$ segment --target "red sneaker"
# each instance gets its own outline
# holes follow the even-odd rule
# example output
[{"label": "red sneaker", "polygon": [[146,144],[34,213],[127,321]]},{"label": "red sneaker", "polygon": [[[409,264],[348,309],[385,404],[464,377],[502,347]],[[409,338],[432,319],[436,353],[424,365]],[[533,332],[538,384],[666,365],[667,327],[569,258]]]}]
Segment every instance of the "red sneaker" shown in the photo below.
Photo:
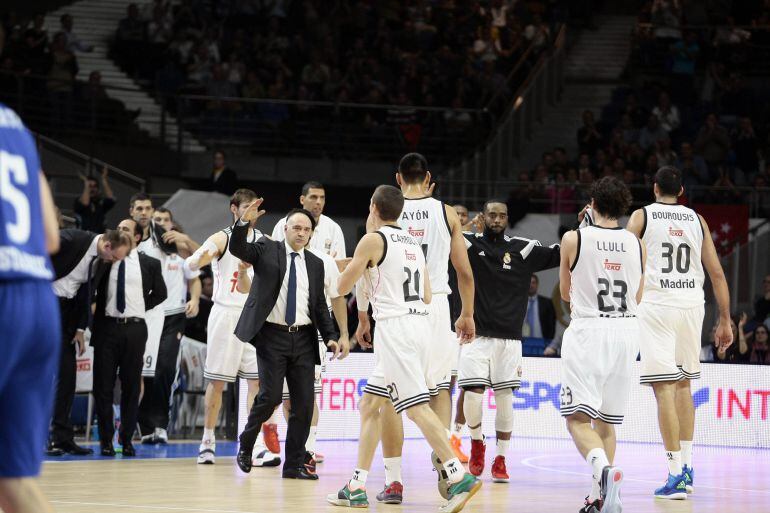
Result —
[{"label": "red sneaker", "polygon": [[509,482],[509,477],[506,466],[505,461],[505,456],[499,455],[495,457],[491,470],[493,482],[505,483]]},{"label": "red sneaker", "polygon": [[277,428],[277,424],[270,424],[264,423],[262,426],[263,435],[266,448],[271,452],[277,454],[281,454],[281,451],[278,437]]},{"label": "red sneaker", "polygon": [[461,438],[453,434],[450,438],[450,445],[455,455],[461,463],[468,463],[469,459],[468,455],[462,451],[462,443]]},{"label": "red sneaker", "polygon": [[469,472],[475,476],[479,476],[483,472],[485,464],[485,449],[486,447],[484,439],[480,440],[471,440],[471,453],[469,463]]},{"label": "red sneaker", "polygon": [[380,502],[387,504],[401,504],[403,500],[403,488],[402,483],[395,481],[388,485],[386,485],[383,491],[377,494],[376,499]]}]

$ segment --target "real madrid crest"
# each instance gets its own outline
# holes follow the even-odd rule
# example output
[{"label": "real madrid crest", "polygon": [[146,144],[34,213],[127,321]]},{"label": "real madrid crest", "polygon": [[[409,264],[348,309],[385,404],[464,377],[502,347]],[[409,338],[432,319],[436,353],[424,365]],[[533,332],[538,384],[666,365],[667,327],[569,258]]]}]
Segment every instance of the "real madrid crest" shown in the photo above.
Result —
[{"label": "real madrid crest", "polygon": [[512,269],[511,268],[510,264],[512,260],[510,253],[506,252],[503,257],[503,269],[508,270]]}]

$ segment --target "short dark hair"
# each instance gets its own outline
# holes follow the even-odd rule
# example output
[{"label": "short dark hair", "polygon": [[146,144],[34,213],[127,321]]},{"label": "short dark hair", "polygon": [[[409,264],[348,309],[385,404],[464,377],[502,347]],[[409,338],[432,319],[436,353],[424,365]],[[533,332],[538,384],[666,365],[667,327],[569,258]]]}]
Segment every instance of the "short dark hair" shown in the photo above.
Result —
[{"label": "short dark hair", "polygon": [[155,210],[156,213],[168,213],[170,219],[173,223],[174,219],[173,214],[168,208],[164,207],[160,207],[156,209]]},{"label": "short dark hair", "polygon": [[413,152],[403,156],[399,162],[398,171],[405,183],[417,183],[424,180],[428,171],[428,164],[426,158],[419,153]]},{"label": "short dark hair", "polygon": [[678,168],[671,166],[662,166],[656,173],[654,179],[654,183],[657,184],[660,191],[663,195],[670,196],[678,196],[682,188],[682,173]]},{"label": "short dark hair", "polygon": [[400,189],[389,185],[380,185],[375,190],[372,196],[372,202],[377,208],[383,221],[388,221],[396,220],[400,217],[404,204],[404,196]]},{"label": "short dark hair", "polygon": [[316,224],[315,220],[310,212],[302,208],[294,208],[288,212],[285,218],[286,222],[294,215],[299,213],[307,216],[311,223],[311,229],[315,231]]},{"label": "short dark hair", "polygon": [[130,208],[133,208],[136,201],[143,201],[148,200],[152,202],[152,201],[151,197],[147,194],[143,192],[138,192],[131,196],[130,200],[129,201]]},{"label": "short dark hair", "polygon": [[591,196],[597,212],[603,216],[613,219],[618,219],[626,213],[632,203],[632,195],[624,182],[613,176],[607,176],[595,182],[592,187]]},{"label": "short dark hair", "polygon": [[121,221],[121,222],[126,221],[130,221],[134,223],[134,234],[133,232],[134,237],[139,236],[140,240],[143,237],[144,233],[143,228],[132,218],[126,218]]},{"label": "short dark hair", "polygon": [[253,190],[245,188],[240,188],[235,191],[230,200],[230,205],[238,207],[245,202],[250,202],[256,200],[258,197],[256,193]]},{"label": "short dark hair", "polygon": [[324,186],[319,182],[315,181],[309,181],[304,184],[302,188],[302,195],[305,196],[309,194],[310,189],[318,189],[325,190]]},{"label": "short dark hair", "polygon": [[507,206],[507,205],[506,201],[498,198],[491,198],[484,202],[482,209],[482,213],[487,211],[487,207],[491,204],[496,203],[502,204]]}]

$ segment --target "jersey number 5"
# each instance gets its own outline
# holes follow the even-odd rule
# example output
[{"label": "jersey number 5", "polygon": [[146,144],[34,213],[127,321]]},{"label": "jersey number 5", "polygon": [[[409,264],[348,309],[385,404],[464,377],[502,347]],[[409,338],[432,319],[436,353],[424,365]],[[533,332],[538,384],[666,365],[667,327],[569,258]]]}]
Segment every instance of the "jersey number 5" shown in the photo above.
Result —
[{"label": "jersey number 5", "polygon": [[20,156],[11,154],[0,150],[0,199],[9,203],[15,212],[14,221],[6,220],[5,227],[9,240],[15,244],[25,244],[29,240],[31,227],[30,204],[28,199],[24,192],[16,187],[11,179],[12,174],[16,183],[20,185],[27,185],[29,180],[28,172],[24,158]]}]

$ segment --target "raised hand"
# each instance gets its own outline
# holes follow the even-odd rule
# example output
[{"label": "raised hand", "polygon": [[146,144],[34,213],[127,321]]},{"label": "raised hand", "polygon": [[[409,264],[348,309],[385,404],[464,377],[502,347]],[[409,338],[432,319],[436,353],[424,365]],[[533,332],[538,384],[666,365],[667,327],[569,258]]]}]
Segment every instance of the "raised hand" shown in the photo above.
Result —
[{"label": "raised hand", "polygon": [[258,198],[250,205],[241,218],[243,221],[250,222],[254,222],[267,212],[259,209],[259,208],[263,202],[263,198]]}]

